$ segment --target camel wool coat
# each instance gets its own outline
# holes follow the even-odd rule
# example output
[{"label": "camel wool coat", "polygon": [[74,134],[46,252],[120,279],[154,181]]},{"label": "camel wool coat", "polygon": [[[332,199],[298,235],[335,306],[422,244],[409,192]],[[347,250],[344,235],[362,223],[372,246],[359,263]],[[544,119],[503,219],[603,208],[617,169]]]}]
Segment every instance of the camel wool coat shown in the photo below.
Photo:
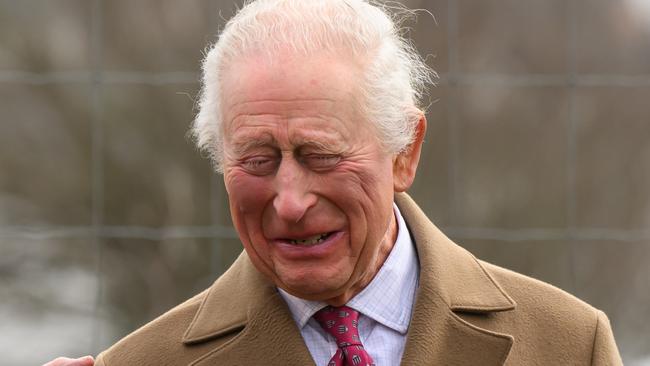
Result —
[{"label": "camel wool coat", "polygon": [[[483,366],[510,365],[622,365],[609,323],[605,314],[563,291],[544,283],[476,259],[473,255],[455,244],[437,229],[407,194],[396,194],[396,200],[416,245],[421,268],[415,304],[401,365],[479,365]],[[242,253],[230,269],[208,289],[132,333],[99,355],[96,362],[97,366],[230,365],[268,366],[315,365],[287,306],[272,283],[268,282],[254,267],[246,254]]]}]

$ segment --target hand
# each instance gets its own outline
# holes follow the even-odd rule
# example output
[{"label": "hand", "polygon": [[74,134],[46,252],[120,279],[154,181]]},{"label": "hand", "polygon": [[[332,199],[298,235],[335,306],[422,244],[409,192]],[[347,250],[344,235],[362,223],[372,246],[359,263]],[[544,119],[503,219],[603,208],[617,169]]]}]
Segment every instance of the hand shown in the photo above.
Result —
[{"label": "hand", "polygon": [[94,360],[92,356],[86,356],[81,358],[73,359],[64,357],[60,357],[53,360],[43,365],[44,366],[94,366]]}]

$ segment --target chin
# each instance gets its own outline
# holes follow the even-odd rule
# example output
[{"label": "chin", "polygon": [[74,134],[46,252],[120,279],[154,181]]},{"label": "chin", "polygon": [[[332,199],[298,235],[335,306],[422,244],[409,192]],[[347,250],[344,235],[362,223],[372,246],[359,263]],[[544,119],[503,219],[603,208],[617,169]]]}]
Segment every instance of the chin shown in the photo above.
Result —
[{"label": "chin", "polygon": [[328,278],[326,274],[316,272],[312,272],[307,276],[303,275],[299,276],[281,276],[282,284],[282,288],[293,295],[307,300],[322,301],[338,296],[345,292],[345,285],[350,276],[342,276],[339,271],[337,278]]}]

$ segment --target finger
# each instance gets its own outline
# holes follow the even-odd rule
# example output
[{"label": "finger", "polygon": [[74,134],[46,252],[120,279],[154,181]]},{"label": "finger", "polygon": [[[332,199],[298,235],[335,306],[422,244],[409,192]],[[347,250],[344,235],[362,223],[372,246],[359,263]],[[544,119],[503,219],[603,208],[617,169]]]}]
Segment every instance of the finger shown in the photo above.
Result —
[{"label": "finger", "polygon": [[86,356],[79,358],[75,359],[64,357],[59,357],[43,365],[44,366],[94,366],[94,360],[92,356]]},{"label": "finger", "polygon": [[94,358],[91,356],[86,356],[76,360],[80,362],[70,365],[65,365],[68,366],[93,366],[94,364]]},{"label": "finger", "polygon": [[74,360],[69,358],[63,357],[59,357],[43,365],[44,366],[62,366],[69,362]]}]

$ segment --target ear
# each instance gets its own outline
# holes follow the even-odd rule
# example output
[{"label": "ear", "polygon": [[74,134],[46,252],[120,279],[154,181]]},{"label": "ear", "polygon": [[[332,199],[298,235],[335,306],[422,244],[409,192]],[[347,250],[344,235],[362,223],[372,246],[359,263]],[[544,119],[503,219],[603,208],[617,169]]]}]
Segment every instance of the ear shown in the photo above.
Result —
[{"label": "ear", "polygon": [[395,157],[393,165],[394,192],[403,192],[410,188],[414,180],[421,152],[422,145],[425,137],[427,124],[425,115],[422,113],[415,130],[415,137],[413,141],[405,150]]}]

